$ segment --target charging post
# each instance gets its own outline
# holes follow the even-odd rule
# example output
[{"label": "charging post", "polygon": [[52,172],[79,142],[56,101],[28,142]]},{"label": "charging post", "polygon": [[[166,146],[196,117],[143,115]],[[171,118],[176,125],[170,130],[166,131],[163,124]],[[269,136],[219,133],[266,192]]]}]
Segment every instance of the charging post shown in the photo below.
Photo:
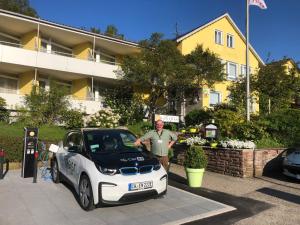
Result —
[{"label": "charging post", "polygon": [[38,141],[38,128],[24,128],[25,133],[24,142],[24,148],[22,166],[22,172],[21,176],[24,178],[33,177],[33,182],[36,183],[37,177],[37,169],[38,153],[37,149]]}]

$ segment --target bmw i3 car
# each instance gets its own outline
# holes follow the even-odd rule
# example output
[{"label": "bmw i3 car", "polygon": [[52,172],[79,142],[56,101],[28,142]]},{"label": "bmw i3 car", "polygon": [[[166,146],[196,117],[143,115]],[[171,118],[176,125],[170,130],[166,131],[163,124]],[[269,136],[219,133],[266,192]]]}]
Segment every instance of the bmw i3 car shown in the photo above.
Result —
[{"label": "bmw i3 car", "polygon": [[107,204],[123,204],[132,203],[145,200],[151,198],[162,196],[167,193],[167,174],[165,170],[161,165],[156,157],[143,146],[139,147],[133,146],[136,138],[132,133],[126,130],[118,129],[98,129],[87,128],[79,130],[73,130],[67,133],[63,142],[60,143],[57,151],[52,159],[51,165],[52,179],[56,183],[63,179],[69,181],[74,187],[78,195],[78,199],[81,206],[84,210],[92,210],[96,205]]},{"label": "bmw i3 car", "polygon": [[283,174],[287,176],[295,178],[300,180],[300,149],[289,149],[285,152],[285,156],[283,160]]}]

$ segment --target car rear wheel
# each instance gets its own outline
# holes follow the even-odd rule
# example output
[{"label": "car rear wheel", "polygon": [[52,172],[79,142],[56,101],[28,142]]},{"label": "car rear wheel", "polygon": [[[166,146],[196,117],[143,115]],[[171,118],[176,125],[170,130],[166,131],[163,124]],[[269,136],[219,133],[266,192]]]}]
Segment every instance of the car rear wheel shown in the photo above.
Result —
[{"label": "car rear wheel", "polygon": [[84,175],[83,175],[82,176],[79,183],[79,202],[82,208],[87,211],[91,210],[95,208],[94,203],[93,194],[91,184],[89,179],[88,176]]},{"label": "car rear wheel", "polygon": [[58,164],[56,159],[53,161],[52,162],[51,173],[52,179],[54,183],[58,183],[60,182],[59,173]]}]

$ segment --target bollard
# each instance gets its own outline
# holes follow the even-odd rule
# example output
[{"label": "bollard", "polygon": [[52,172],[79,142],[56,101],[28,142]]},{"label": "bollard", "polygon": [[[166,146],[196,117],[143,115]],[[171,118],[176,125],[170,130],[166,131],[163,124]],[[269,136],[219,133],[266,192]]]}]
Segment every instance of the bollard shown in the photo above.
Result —
[{"label": "bollard", "polygon": [[3,175],[3,171],[4,161],[5,153],[3,149],[0,149],[0,179],[3,179],[4,173]]},{"label": "bollard", "polygon": [[37,171],[38,157],[38,151],[35,151],[34,154],[34,166],[33,179],[33,183],[37,183]]}]

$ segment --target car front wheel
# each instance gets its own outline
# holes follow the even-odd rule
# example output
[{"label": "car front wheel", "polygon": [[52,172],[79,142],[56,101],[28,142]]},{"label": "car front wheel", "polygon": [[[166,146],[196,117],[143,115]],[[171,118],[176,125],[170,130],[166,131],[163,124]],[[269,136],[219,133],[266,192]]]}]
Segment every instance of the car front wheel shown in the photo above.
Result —
[{"label": "car front wheel", "polygon": [[89,176],[83,175],[82,176],[79,183],[79,202],[82,208],[87,211],[94,209],[94,202],[92,189],[90,181],[88,177]]},{"label": "car front wheel", "polygon": [[60,182],[59,173],[58,164],[56,159],[53,161],[52,162],[51,173],[52,179],[54,183],[58,183]]}]

